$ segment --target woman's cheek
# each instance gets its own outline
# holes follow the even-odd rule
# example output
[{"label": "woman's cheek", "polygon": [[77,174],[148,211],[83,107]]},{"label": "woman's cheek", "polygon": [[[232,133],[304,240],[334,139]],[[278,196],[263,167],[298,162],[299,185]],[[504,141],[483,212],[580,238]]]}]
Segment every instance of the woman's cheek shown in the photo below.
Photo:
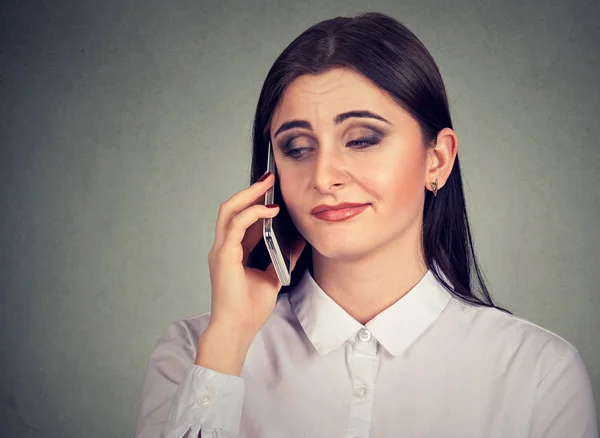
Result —
[{"label": "woman's cheek", "polygon": [[406,161],[396,160],[399,165],[393,166],[380,166],[378,172],[373,172],[368,183],[372,191],[383,204],[382,208],[387,210],[410,209],[419,202],[419,197],[423,197],[423,173],[420,162],[412,162],[407,165]]}]

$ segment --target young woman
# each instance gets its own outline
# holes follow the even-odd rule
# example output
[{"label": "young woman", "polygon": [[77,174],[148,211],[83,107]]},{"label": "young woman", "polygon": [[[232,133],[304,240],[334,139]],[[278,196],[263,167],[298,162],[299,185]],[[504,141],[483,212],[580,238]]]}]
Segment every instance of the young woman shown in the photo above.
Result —
[{"label": "young woman", "polygon": [[[314,25],[293,41],[275,61],[262,88],[255,116],[251,186],[231,196],[219,209],[213,246],[208,257],[212,294],[211,312],[170,324],[150,356],[142,392],[137,437],[375,438],[394,437],[571,437],[597,437],[595,410],[589,377],[577,349],[560,337],[493,304],[475,258],[463,193],[457,147],[442,77],[428,50],[407,28],[386,15],[371,13],[351,18],[338,17]],[[282,288],[262,242],[262,219],[277,215],[289,219],[300,236],[294,247],[292,285]],[[280,205],[262,206],[266,190],[274,184],[283,201]],[[272,145],[278,174],[265,174],[269,140]]]}]

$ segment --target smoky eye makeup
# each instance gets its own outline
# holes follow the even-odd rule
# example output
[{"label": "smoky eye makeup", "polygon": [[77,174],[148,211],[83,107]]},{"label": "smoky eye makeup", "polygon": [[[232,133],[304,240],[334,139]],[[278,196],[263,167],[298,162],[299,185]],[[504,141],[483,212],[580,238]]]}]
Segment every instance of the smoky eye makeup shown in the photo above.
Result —
[{"label": "smoky eye makeup", "polygon": [[386,131],[374,125],[368,123],[362,122],[364,123],[357,124],[349,127],[348,131],[353,132],[351,133],[357,132],[362,134],[367,133],[366,135],[370,135],[374,134],[383,137],[386,133]]},{"label": "smoky eye makeup", "polygon": [[346,141],[350,140],[363,139],[370,139],[374,140],[376,139],[381,140],[386,134],[384,131],[376,127],[368,126],[361,125],[361,126],[352,127],[347,133],[344,137]]},{"label": "smoky eye makeup", "polygon": [[351,147],[358,148],[365,148],[369,146],[373,146],[381,142],[381,136],[374,134],[358,136],[352,136],[346,144]]},{"label": "smoky eye makeup", "polygon": [[288,155],[289,152],[296,148],[305,147],[309,144],[313,144],[314,140],[306,141],[306,134],[296,136],[292,135],[278,139],[277,144],[279,149],[284,155]]},{"label": "smoky eye makeup", "polygon": [[[360,121],[361,122],[348,124],[343,133],[341,139],[347,146],[356,149],[365,149],[369,147],[380,143],[387,134],[386,130],[368,122]],[[293,156],[298,152],[315,147],[319,143],[312,134],[305,132],[297,132],[291,131],[281,136],[275,142],[282,153],[287,156]]]}]

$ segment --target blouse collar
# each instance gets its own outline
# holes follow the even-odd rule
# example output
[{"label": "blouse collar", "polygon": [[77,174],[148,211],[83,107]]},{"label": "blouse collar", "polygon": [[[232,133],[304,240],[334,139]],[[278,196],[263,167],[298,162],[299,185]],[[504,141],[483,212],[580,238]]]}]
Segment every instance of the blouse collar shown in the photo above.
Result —
[{"label": "blouse collar", "polygon": [[307,268],[295,289],[288,295],[291,305],[305,333],[320,355],[328,354],[356,335],[360,329],[365,328],[370,331],[373,336],[390,354],[397,356],[404,352],[437,318],[451,299],[451,295],[437,280],[430,269],[411,290],[395,303],[377,315],[363,326],[350,315],[323,291],[313,278]]}]

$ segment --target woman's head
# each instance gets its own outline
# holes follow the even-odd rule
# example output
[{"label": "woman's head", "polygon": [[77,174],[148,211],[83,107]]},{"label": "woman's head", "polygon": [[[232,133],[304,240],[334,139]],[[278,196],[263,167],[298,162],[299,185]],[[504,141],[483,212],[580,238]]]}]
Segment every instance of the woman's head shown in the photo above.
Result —
[{"label": "woman's head", "polygon": [[[456,142],[450,133],[438,150],[433,149],[434,144],[425,144],[418,120],[400,106],[391,95],[354,68],[336,67],[322,73],[301,75],[287,85],[271,118],[270,131],[278,173],[278,182],[287,211],[300,232],[317,253],[327,258],[352,260],[389,246],[413,248],[420,232],[427,181],[439,180],[441,186],[452,167]],[[310,211],[319,205],[339,204],[343,202],[367,204],[367,209],[351,221],[329,222],[317,218]],[[398,239],[404,239],[404,245],[398,245]]]},{"label": "woman's head", "polygon": [[[357,258],[407,236],[417,236],[421,241],[416,247],[429,268],[444,282],[437,271],[438,267],[451,284],[447,288],[461,298],[479,304],[491,304],[491,300],[479,273],[472,246],[463,194],[456,143],[443,81],[433,58],[412,32],[392,18],[382,14],[368,13],[353,18],[339,17],[316,24],[295,39],[276,60],[269,72],[262,89],[255,116],[251,181],[255,181],[265,172],[268,142],[272,141],[278,176],[275,190],[282,198],[280,215],[289,217],[308,243],[296,269],[310,268],[312,247],[325,257],[350,259]],[[336,204],[341,202],[369,204],[362,214],[350,221],[331,223],[316,219],[310,210],[319,204]],[[262,242],[249,258],[249,265],[264,268],[268,263],[268,256]],[[470,285],[471,262],[480,280],[482,299],[472,293]],[[437,182],[439,189],[437,197],[432,194],[431,182]]]}]

